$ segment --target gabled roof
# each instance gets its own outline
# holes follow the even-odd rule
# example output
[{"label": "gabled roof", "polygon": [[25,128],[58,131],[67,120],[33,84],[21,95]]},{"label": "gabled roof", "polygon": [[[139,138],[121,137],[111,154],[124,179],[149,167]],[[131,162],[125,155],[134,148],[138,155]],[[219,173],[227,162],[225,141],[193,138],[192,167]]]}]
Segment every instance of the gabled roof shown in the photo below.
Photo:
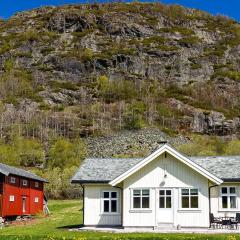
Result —
[{"label": "gabled roof", "polygon": [[115,186],[142,168],[155,159],[162,154],[166,152],[173,156],[180,161],[200,174],[208,179],[214,183],[219,184],[221,184],[223,181],[219,178],[202,167],[194,162],[184,155],[180,153],[172,147],[167,144],[164,144],[164,145],[144,159],[122,174],[116,178],[109,182],[110,185]]},{"label": "gabled roof", "polygon": [[22,169],[10,166],[9,166],[5,164],[0,163],[0,173],[2,173],[4,175],[9,176],[10,174],[19,176],[43,182],[48,182],[48,181],[40,177],[35,174],[28,171],[22,170]]},{"label": "gabled roof", "polygon": [[[72,179],[71,183],[109,183],[114,185],[122,181],[122,177],[126,177],[139,169],[152,160],[166,151],[175,156],[175,157],[203,175],[212,181],[220,185],[222,182],[221,176],[216,175],[216,174],[203,166],[193,159],[183,155],[169,145],[163,145],[156,151],[146,158],[94,158],[86,159]],[[239,178],[240,180],[240,173]]]}]

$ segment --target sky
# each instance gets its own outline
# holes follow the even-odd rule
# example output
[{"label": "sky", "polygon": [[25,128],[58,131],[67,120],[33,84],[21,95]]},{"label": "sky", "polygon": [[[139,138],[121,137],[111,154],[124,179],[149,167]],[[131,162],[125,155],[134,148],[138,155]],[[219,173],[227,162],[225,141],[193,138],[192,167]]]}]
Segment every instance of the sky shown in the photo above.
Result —
[{"label": "sky", "polygon": [[[213,14],[219,14],[228,16],[235,19],[240,22],[240,0],[161,0],[162,3],[173,3],[182,5],[188,7],[195,8],[207,11]],[[74,3],[98,2],[99,1],[87,0],[0,0],[0,17],[4,18],[8,18],[15,13],[21,11],[25,10],[29,10],[33,8],[49,5],[60,5]],[[98,0],[103,1],[105,0]]]}]

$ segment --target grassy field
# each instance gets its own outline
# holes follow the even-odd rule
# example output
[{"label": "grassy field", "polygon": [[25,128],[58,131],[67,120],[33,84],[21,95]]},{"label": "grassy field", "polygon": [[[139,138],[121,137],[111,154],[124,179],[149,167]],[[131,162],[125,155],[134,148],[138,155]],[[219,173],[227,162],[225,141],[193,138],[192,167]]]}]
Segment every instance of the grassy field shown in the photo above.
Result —
[{"label": "grassy field", "polygon": [[112,239],[117,240],[124,239],[152,239],[171,240],[175,239],[180,240],[191,240],[207,239],[211,240],[220,239],[234,240],[238,239],[240,240],[240,235],[209,235],[187,234],[170,234],[144,233],[134,233],[118,234],[98,232],[89,231],[85,231],[73,232],[67,230],[75,225],[81,225],[82,221],[82,211],[81,213],[82,204],[80,201],[72,200],[61,201],[49,201],[49,208],[52,214],[46,218],[40,216],[34,221],[25,225],[11,226],[6,227],[0,230],[0,240],[39,240],[43,239],[50,240],[74,240],[97,239]]}]

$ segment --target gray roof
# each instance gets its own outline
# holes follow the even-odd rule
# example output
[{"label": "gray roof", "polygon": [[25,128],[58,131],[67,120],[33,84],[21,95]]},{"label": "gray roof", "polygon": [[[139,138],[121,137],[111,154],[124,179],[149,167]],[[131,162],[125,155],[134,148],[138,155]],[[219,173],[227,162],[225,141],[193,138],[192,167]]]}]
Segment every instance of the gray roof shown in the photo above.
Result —
[{"label": "gray roof", "polygon": [[37,180],[43,182],[48,182],[48,181],[28,171],[22,170],[22,169],[10,166],[9,166],[5,164],[0,163],[0,173],[1,173],[7,176],[10,175],[10,174],[19,176],[24,177],[30,179]]},{"label": "gray roof", "polygon": [[[85,160],[77,172],[72,179],[72,183],[93,183],[97,182],[106,183],[114,179],[144,159],[142,158],[91,158]],[[187,157],[208,171],[221,179],[225,181],[236,181],[240,182],[240,156],[213,156],[209,157]]]},{"label": "gray roof", "polygon": [[240,181],[240,156],[209,156],[207,157],[190,157],[190,159],[210,172],[216,176],[220,178],[225,181]]},{"label": "gray roof", "polygon": [[95,182],[108,182],[114,179],[135,165],[142,160],[144,159],[142,158],[91,158],[90,159],[86,159],[82,164],[80,168],[76,173],[72,179],[72,183],[81,182],[79,183],[90,182],[88,183]]}]

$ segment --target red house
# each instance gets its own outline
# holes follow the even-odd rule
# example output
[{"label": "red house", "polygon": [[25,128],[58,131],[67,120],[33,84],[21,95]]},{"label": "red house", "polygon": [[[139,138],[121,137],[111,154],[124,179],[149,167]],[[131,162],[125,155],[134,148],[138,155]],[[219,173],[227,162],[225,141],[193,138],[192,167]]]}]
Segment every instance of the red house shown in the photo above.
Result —
[{"label": "red house", "polygon": [[43,211],[44,199],[44,184],[48,181],[30,172],[17,168],[13,167],[0,163],[0,216],[4,218],[14,216],[33,215],[42,211]]}]

